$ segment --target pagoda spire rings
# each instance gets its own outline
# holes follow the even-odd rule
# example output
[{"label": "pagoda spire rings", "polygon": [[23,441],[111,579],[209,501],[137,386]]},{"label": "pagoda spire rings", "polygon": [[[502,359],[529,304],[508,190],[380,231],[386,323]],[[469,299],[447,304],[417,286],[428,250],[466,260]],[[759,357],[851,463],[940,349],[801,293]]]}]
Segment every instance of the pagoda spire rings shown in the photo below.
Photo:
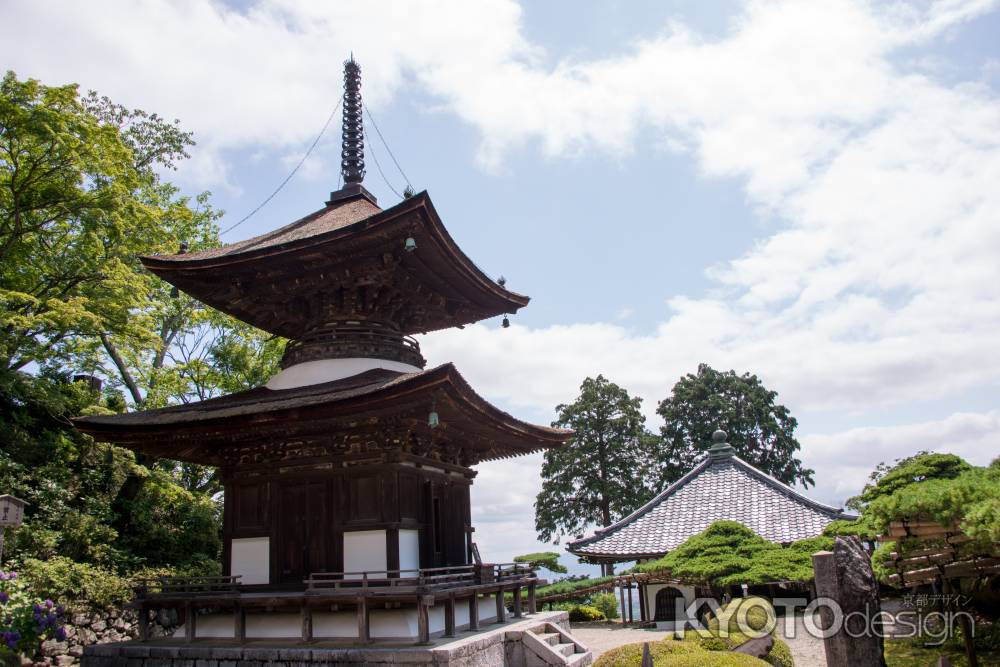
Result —
[{"label": "pagoda spire rings", "polygon": [[361,69],[353,57],[344,63],[344,91],[342,107],[343,111],[341,169],[344,184],[362,183],[365,174],[364,153],[364,133],[362,112],[361,81]]}]

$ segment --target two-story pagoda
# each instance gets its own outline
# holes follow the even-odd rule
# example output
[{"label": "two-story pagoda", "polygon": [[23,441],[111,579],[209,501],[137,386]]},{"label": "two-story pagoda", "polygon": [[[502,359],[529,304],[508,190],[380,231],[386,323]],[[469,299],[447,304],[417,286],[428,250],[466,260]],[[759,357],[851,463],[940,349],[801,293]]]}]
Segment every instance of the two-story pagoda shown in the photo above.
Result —
[{"label": "two-story pagoda", "polygon": [[225,488],[223,579],[161,582],[138,601],[146,607],[171,606],[184,610],[186,637],[338,637],[366,641],[372,637],[425,640],[491,619],[504,620],[503,593],[516,591],[515,614],[520,612],[520,589],[534,589],[534,575],[522,567],[478,566],[470,515],[470,488],[478,463],[529,453],[564,443],[571,433],[521,422],[478,396],[451,363],[428,369],[413,334],[461,326],[524,308],[529,298],[509,291],[479,270],[452,240],[426,193],[418,193],[383,211],[362,184],[364,169],[359,67],[352,60],[345,64],[343,188],[333,192],[323,208],[275,231],[219,248],[141,259],[147,269],[200,301],[288,341],[281,369],[265,386],[197,403],[117,415],[78,418],[75,426],[96,438],[155,456],[218,467]]}]

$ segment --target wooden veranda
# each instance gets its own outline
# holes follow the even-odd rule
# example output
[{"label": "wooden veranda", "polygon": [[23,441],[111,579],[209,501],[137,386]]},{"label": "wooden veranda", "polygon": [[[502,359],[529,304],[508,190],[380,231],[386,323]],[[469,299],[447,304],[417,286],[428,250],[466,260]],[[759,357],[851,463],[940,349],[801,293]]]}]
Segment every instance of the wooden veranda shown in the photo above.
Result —
[{"label": "wooden veranda", "polygon": [[456,635],[455,610],[458,604],[468,604],[470,630],[480,629],[478,598],[493,595],[496,606],[496,623],[507,622],[506,593],[512,595],[512,617],[521,618],[526,603],[528,613],[536,613],[536,587],[543,584],[531,567],[520,563],[510,563],[366,572],[311,573],[298,591],[241,585],[239,576],[201,577],[165,577],[141,580],[133,607],[138,610],[140,641],[149,641],[149,610],[177,609],[183,616],[186,643],[197,638],[197,617],[199,612],[231,610],[233,617],[233,637],[239,644],[246,641],[246,616],[248,612],[298,610],[301,617],[301,643],[314,642],[312,617],[315,612],[334,612],[355,609],[358,635],[353,641],[371,643],[370,612],[373,608],[393,608],[412,604],[417,610],[418,646],[430,643],[429,607],[444,603],[445,637]]}]

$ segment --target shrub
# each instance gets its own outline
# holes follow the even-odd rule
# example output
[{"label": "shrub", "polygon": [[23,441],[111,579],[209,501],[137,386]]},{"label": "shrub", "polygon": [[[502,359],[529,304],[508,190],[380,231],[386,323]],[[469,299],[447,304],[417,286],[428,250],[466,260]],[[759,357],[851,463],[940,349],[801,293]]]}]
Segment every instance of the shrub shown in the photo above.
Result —
[{"label": "shrub", "polygon": [[63,627],[64,609],[49,599],[43,601],[35,597],[24,580],[15,573],[0,572],[0,655],[5,664],[13,664],[12,653],[27,656],[34,655],[42,641],[52,638],[62,642],[67,638]]},{"label": "shrub", "polygon": [[789,645],[776,637],[774,639],[774,645],[769,653],[764,660],[774,667],[794,667],[794,660]]},{"label": "shrub", "polygon": [[[718,651],[708,651],[701,648],[697,642],[668,640],[649,643],[650,651],[656,667],[764,667],[767,663],[747,655]],[[594,667],[640,667],[642,658],[643,642],[619,647],[605,653],[594,663]]]},{"label": "shrub", "polygon": [[[621,646],[606,652],[594,663],[594,667],[638,667],[641,663],[643,647],[643,643],[636,643]],[[705,654],[696,643],[668,639],[649,643],[650,651],[655,663],[659,665],[664,664],[663,660],[674,655],[696,653],[700,655]]]},{"label": "shrub", "polygon": [[584,605],[578,605],[569,610],[569,620],[572,622],[578,622],[599,621],[606,620],[606,616],[599,610],[593,607]]},{"label": "shrub", "polygon": [[[714,634],[720,634],[720,627],[726,630],[721,634],[744,633],[757,636],[770,625],[773,634],[776,617],[774,609],[768,601],[759,597],[750,597],[746,598],[737,598],[724,605],[719,611],[717,616],[709,620],[708,629]],[[739,608],[747,606],[745,612],[741,612]],[[741,621],[745,621],[747,627],[741,627]]]},{"label": "shrub", "polygon": [[607,619],[616,619],[619,617],[618,606],[618,601],[615,595],[610,593],[600,593],[596,594],[591,597],[591,607],[598,609]]},{"label": "shrub", "polygon": [[108,570],[91,565],[76,562],[64,556],[57,556],[44,560],[27,558],[22,562],[20,574],[29,590],[38,597],[64,600],[71,606],[85,606],[100,610],[110,606],[119,606],[132,598],[132,586],[130,580]]}]

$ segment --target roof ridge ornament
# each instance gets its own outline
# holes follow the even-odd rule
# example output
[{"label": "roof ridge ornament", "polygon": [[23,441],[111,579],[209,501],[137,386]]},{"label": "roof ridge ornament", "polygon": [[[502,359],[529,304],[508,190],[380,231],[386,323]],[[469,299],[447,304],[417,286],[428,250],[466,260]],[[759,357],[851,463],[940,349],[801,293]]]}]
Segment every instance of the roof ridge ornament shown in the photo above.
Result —
[{"label": "roof ridge ornament", "polygon": [[377,204],[376,199],[362,184],[365,175],[363,107],[361,93],[361,68],[352,55],[344,63],[344,90],[342,102],[342,131],[341,174],[344,186],[331,194],[327,205],[360,195]]},{"label": "roof ridge ornament", "polygon": [[721,429],[714,430],[712,437],[713,444],[708,450],[709,457],[713,461],[717,461],[726,460],[732,458],[736,455],[735,449],[727,442],[728,438],[727,432]]}]

